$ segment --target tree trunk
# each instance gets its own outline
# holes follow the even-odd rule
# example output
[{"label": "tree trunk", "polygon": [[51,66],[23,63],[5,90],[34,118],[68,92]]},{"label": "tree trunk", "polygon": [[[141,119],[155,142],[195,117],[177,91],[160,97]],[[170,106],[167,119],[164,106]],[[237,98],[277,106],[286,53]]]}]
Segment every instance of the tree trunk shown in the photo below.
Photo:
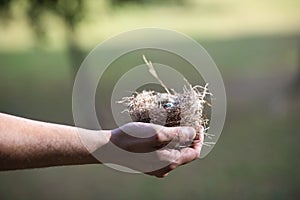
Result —
[{"label": "tree trunk", "polygon": [[299,44],[298,51],[298,67],[297,65],[298,69],[298,70],[296,78],[296,86],[295,84],[296,88],[296,89],[300,89],[300,42],[297,44]]},{"label": "tree trunk", "polygon": [[75,79],[77,72],[81,65],[85,57],[85,53],[84,51],[77,42],[74,27],[70,26],[67,25],[67,33],[66,38],[67,44],[67,49],[70,61],[70,63],[72,71],[73,78]]},{"label": "tree trunk", "polygon": [[69,41],[68,44],[68,52],[70,59],[70,64],[72,69],[73,77],[75,77],[77,72],[81,65],[85,57],[85,53],[75,41]]}]

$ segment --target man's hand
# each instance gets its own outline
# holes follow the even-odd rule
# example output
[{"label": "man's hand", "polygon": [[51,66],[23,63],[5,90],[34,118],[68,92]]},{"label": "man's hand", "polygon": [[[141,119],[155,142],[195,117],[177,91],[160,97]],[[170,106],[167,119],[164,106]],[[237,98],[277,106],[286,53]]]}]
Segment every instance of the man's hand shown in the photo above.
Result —
[{"label": "man's hand", "polygon": [[112,131],[108,130],[104,130],[98,131],[36,121],[13,116],[0,113],[0,170],[27,169],[31,168],[70,165],[92,164],[99,163],[111,163],[121,165],[151,175],[162,177],[166,176],[170,171],[199,157],[203,142],[203,133],[196,136],[194,129],[187,127],[165,127],[153,124],[139,123],[129,123]]},{"label": "man's hand", "polygon": [[[118,153],[118,151],[110,154],[112,146],[105,148],[106,147],[101,148],[95,152],[96,157],[103,161],[121,165],[152,175],[159,177],[164,177],[172,170],[173,170],[179,166],[190,162],[199,157],[203,142],[203,133],[197,136],[194,129],[190,127],[165,127],[153,124],[134,122],[125,125],[112,131],[110,140],[112,143],[125,151]],[[108,152],[109,157],[103,156],[104,152]]]}]

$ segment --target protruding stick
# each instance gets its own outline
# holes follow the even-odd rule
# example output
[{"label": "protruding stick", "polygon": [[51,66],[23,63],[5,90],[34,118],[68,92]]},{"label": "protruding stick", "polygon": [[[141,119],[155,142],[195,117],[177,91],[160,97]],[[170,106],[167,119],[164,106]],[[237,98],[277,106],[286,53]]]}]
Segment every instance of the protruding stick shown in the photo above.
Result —
[{"label": "protruding stick", "polygon": [[168,94],[171,94],[167,87],[166,86],[158,76],[155,69],[154,68],[151,62],[151,61],[146,59],[145,55],[143,55],[143,59],[146,64],[148,67],[149,72],[153,75],[152,76],[156,78],[164,89],[165,89]]}]

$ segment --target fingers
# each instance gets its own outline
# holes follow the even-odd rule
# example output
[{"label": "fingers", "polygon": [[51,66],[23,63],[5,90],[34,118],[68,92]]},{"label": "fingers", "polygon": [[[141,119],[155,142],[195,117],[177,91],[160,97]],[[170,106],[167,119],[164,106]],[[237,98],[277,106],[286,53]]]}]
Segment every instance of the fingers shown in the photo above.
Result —
[{"label": "fingers", "polygon": [[[159,177],[164,177],[171,171],[181,165],[191,162],[199,157],[203,142],[203,132],[197,135],[195,129],[188,127],[168,127],[147,123],[132,122],[112,131],[110,140],[117,146],[127,151],[137,153],[152,153],[150,154],[131,154],[134,155],[140,155],[135,164],[125,156],[120,159],[121,161],[125,163],[124,166],[129,166],[134,169],[140,170],[147,174]],[[188,147],[182,149],[182,145],[188,144]],[[176,148],[175,144],[181,145],[181,148]],[[145,155],[149,155],[148,157],[144,157]]]},{"label": "fingers", "polygon": [[130,147],[130,151],[137,152],[145,152],[150,151],[161,148],[167,145],[169,148],[173,148],[177,146],[186,146],[190,145],[196,136],[196,130],[190,127],[164,127],[159,125],[153,124],[135,122],[133,123],[129,123],[119,128],[122,132],[121,136],[123,139],[119,142],[126,144],[120,146],[129,146],[124,149],[128,150]]},{"label": "fingers", "polygon": [[181,150],[181,155],[179,159],[178,159],[176,163],[179,165],[183,165],[188,163],[198,158],[199,158],[200,154],[201,153],[196,150],[192,148],[185,148]]},{"label": "fingers", "polygon": [[166,177],[169,173],[170,172],[180,166],[188,163],[198,158],[200,154],[199,153],[198,151],[192,148],[185,148],[180,150],[173,150],[169,151],[170,155],[169,154],[168,158],[170,161],[168,162],[169,164],[162,168],[151,172],[146,173],[149,175],[155,176],[161,178]]},{"label": "fingers", "polygon": [[200,158],[200,153],[203,146],[204,138],[204,133],[202,130],[199,135],[198,133],[197,136],[196,136],[194,141],[193,142],[191,146],[191,148],[195,149],[198,153],[199,151],[199,156]]},{"label": "fingers", "polygon": [[173,164],[175,167],[186,164],[200,157],[201,150],[203,145],[204,137],[204,135],[203,130],[201,133],[197,135],[191,147],[184,148],[180,150],[180,155]]},{"label": "fingers", "polygon": [[165,167],[161,169],[149,173],[147,174],[152,175],[161,178],[166,177],[169,173],[171,171],[182,165],[184,165],[200,157],[200,153],[203,145],[204,135],[203,130],[201,133],[196,135],[194,142],[193,142],[191,147],[184,148],[180,150],[172,149],[166,149],[160,150],[161,154],[163,154],[163,160],[168,160],[169,164]]},{"label": "fingers", "polygon": [[189,144],[193,141],[196,136],[196,130],[190,127],[162,127],[157,131],[155,145],[159,147],[166,145],[170,143],[171,146],[182,145]]}]

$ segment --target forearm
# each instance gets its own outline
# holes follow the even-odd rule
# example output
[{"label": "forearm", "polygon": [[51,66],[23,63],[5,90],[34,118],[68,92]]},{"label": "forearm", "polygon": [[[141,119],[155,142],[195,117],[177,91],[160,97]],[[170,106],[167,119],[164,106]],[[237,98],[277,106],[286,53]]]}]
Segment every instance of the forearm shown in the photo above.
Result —
[{"label": "forearm", "polygon": [[[199,157],[203,142],[203,132],[196,137],[196,133],[194,129],[190,127],[161,127],[163,126],[147,123],[129,123],[112,131],[97,131],[81,129],[74,127],[41,122],[8,115],[0,113],[0,170],[26,169],[31,168],[45,167],[67,165],[88,164],[99,163],[99,161],[92,156],[91,153],[104,162],[117,164],[137,170],[147,174],[159,177],[163,177],[179,166],[192,161]],[[126,151],[121,151],[110,144],[112,143],[119,147]],[[179,149],[175,147],[177,145],[188,145]],[[147,152],[146,154],[135,154]]]},{"label": "forearm", "polygon": [[[82,143],[78,134],[78,129],[74,127],[54,124],[35,121],[3,114],[0,113],[0,170],[6,170],[32,168],[65,165],[86,164],[90,164],[98,162],[90,153]],[[101,136],[99,132],[90,130],[86,130],[86,137],[90,140],[98,141],[94,144],[96,149],[105,144],[109,133],[104,133],[106,137]]]}]

